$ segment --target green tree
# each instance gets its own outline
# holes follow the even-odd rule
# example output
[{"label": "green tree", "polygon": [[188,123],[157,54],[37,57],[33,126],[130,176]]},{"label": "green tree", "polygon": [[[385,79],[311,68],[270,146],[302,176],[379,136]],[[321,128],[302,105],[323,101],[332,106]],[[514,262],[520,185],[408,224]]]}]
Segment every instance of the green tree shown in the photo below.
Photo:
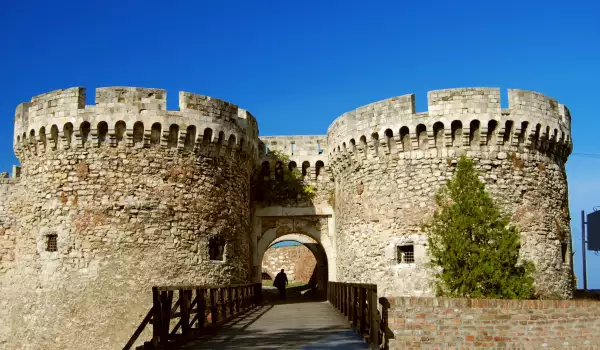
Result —
[{"label": "green tree", "polygon": [[431,221],[423,225],[422,230],[427,233],[432,266],[436,272],[437,294],[452,297],[519,299],[531,298],[533,288],[533,263],[526,261],[519,262],[520,237],[517,229],[509,225],[509,216],[504,216],[486,191],[474,168],[472,161],[463,155],[458,162],[456,171],[452,179],[436,194],[436,203],[438,207]]}]

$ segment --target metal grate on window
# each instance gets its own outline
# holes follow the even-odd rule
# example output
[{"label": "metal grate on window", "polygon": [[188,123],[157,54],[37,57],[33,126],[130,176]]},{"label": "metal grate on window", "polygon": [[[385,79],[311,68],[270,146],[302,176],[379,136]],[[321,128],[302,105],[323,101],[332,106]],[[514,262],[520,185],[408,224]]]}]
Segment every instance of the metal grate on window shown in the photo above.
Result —
[{"label": "metal grate on window", "polygon": [[414,257],[414,246],[412,245],[408,245],[404,246],[398,246],[397,249],[397,259],[398,263],[404,263],[408,264],[413,263],[415,262]]},{"label": "metal grate on window", "polygon": [[51,235],[47,235],[46,250],[47,251],[51,252],[55,252],[58,250],[57,247],[57,235],[55,234],[49,234]]}]

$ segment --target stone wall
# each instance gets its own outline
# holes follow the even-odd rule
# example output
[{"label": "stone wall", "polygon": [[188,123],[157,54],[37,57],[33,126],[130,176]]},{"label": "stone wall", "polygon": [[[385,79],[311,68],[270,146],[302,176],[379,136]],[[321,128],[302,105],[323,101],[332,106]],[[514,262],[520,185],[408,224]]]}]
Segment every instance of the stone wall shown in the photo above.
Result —
[{"label": "stone wall", "polygon": [[[97,91],[97,106],[83,106],[67,101],[82,90],[75,89],[34,98],[15,131],[27,124],[32,130],[15,139],[15,150],[22,164],[21,178],[7,201],[14,216],[15,245],[14,264],[0,280],[4,311],[0,317],[0,347],[26,349],[53,348],[76,349],[115,349],[123,346],[146,314],[151,303],[150,286],[170,284],[217,284],[250,282],[251,263],[250,180],[256,161],[257,139],[245,138],[257,134],[252,117],[231,104],[199,96],[181,95],[183,104],[178,112],[163,111],[165,96],[161,90],[108,88]],[[209,250],[211,240],[224,250],[222,258],[211,258]],[[48,249],[48,242],[54,234],[57,239],[57,250]],[[63,123],[58,133],[54,133],[56,123]]]},{"label": "stone wall", "polygon": [[308,283],[313,275],[316,264],[316,260],[314,255],[308,248],[301,244],[294,246],[270,247],[265,253],[262,263],[263,272],[267,272],[273,280],[282,268],[284,269],[289,281],[299,281]]},{"label": "stone wall", "polygon": [[[414,95],[400,96],[358,108],[335,119],[325,135],[258,137],[257,121],[250,113],[228,102],[180,91],[178,111],[166,109],[166,91],[158,89],[117,87],[97,88],[95,105],[85,105],[85,89],[78,87],[44,93],[16,107],[14,149],[22,164],[21,180],[0,178],[0,308],[0,347],[31,349],[54,347],[75,348],[121,348],[147,311],[150,304],[149,286],[160,284],[234,283],[260,279],[261,255],[276,238],[289,234],[301,234],[316,240],[318,283],[323,289],[327,279],[377,284],[380,295],[431,295],[430,272],[426,268],[426,238],[419,232],[419,223],[432,215],[434,194],[451,176],[461,153],[473,158],[489,191],[522,232],[522,257],[536,262],[536,289],[540,295],[568,298],[572,292],[571,242],[565,162],[572,149],[569,109],[550,98],[535,92],[509,89],[509,108],[501,109],[499,89],[474,88],[433,91],[428,94],[428,112],[416,113]],[[261,179],[277,180],[274,171],[278,166],[287,171],[295,166],[302,171],[302,184],[312,186],[315,195],[309,199],[286,198],[276,204],[254,201],[252,187]],[[413,246],[415,262],[398,262],[397,248]],[[266,150],[280,150],[289,156],[289,164],[273,164]],[[209,259],[210,241],[224,247],[223,261]],[[52,236],[57,238],[57,251],[48,251]]]},{"label": "stone wall", "polygon": [[393,335],[389,342],[389,349],[402,349],[413,348],[428,349],[451,348],[486,349],[495,348],[526,349],[554,348],[591,349],[600,347],[600,340],[597,335],[600,334],[600,302],[581,300],[562,300],[558,301],[546,300],[492,300],[392,297],[383,302],[390,305],[387,311],[388,326]]},{"label": "stone wall", "polygon": [[10,209],[10,196],[15,186],[18,182],[18,178],[1,178],[0,181],[0,279],[13,263],[15,258],[15,247],[16,237],[13,230],[13,215]]},{"label": "stone wall", "polygon": [[[518,227],[522,235],[521,257],[536,263],[535,281],[537,294],[568,299],[572,294],[572,279],[571,242],[565,162],[572,148],[570,140],[570,117],[567,108],[544,95],[517,90],[509,90],[510,109],[500,109],[499,89],[452,89],[429,92],[429,112],[414,113],[414,95],[403,96],[368,105],[343,115],[330,125],[328,138],[330,166],[335,180],[335,209],[338,263],[338,280],[348,282],[377,283],[380,292],[385,295],[432,295],[431,272],[426,269],[427,238],[420,232],[420,224],[431,216],[435,208],[434,198],[437,190],[452,176],[458,158],[462,153],[473,159],[487,190]],[[397,249],[403,246],[413,247],[415,262],[405,263],[397,258]]]},{"label": "stone wall", "polygon": [[[259,145],[260,153],[260,169],[257,173],[255,179],[256,184],[266,180],[277,181],[277,167],[281,167],[283,173],[287,175],[293,169],[297,169],[301,175],[298,182],[303,186],[310,186],[313,190],[313,195],[311,199],[302,198],[287,198],[269,203],[259,200],[254,203],[257,207],[263,206],[282,205],[288,207],[324,207],[331,206],[334,185],[327,154],[327,135],[302,135],[300,136],[261,136]],[[280,151],[289,158],[284,165],[266,151]]]}]

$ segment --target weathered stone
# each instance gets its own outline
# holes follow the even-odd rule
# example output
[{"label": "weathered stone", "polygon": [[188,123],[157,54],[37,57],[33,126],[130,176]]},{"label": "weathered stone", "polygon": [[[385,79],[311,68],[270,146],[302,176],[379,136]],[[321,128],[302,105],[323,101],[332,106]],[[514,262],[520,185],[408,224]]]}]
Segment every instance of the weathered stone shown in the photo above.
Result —
[{"label": "weathered stone", "polygon": [[[54,342],[64,349],[110,349],[123,347],[151,305],[149,286],[161,284],[235,283],[260,280],[263,254],[274,241],[290,234],[312,239],[304,243],[315,256],[318,288],[324,290],[327,279],[348,282],[377,283],[379,296],[432,296],[431,271],[427,266],[427,240],[418,227],[435,212],[434,194],[453,174],[458,157],[465,154],[473,158],[488,191],[518,227],[522,235],[521,257],[536,263],[535,288],[540,295],[568,298],[572,295],[571,239],[565,163],[572,148],[569,110],[549,97],[529,91],[509,90],[509,109],[500,109],[500,90],[475,88],[433,91],[428,94],[428,112],[415,113],[414,95],[401,96],[364,106],[340,116],[330,125],[327,135],[258,137],[258,126],[252,114],[226,102],[182,91],[178,111],[166,111],[166,92],[158,89],[112,87],[96,89],[96,105],[86,106],[83,87],[49,92],[19,105],[16,111],[14,149],[23,167],[14,167],[11,178],[0,178],[0,304],[0,345],[9,348],[41,349]],[[302,184],[312,186],[313,197],[283,198],[279,203],[262,203],[251,198],[252,179],[265,175],[274,179],[274,173],[260,174],[268,150],[279,150],[290,156],[290,165],[303,170]],[[209,240],[217,236],[225,240],[224,261],[209,260]],[[55,234],[57,251],[50,251],[49,238]],[[413,247],[414,262],[406,259],[409,245]]]}]

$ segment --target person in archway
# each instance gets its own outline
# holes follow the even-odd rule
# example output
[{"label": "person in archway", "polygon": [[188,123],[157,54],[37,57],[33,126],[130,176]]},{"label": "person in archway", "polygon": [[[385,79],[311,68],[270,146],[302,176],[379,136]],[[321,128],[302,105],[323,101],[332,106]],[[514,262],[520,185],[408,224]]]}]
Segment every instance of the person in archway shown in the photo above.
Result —
[{"label": "person in archway", "polygon": [[273,283],[273,287],[274,286],[278,289],[280,297],[280,299],[285,300],[286,298],[286,286],[288,283],[287,275],[285,274],[284,269],[280,269],[282,270],[277,274]]}]

